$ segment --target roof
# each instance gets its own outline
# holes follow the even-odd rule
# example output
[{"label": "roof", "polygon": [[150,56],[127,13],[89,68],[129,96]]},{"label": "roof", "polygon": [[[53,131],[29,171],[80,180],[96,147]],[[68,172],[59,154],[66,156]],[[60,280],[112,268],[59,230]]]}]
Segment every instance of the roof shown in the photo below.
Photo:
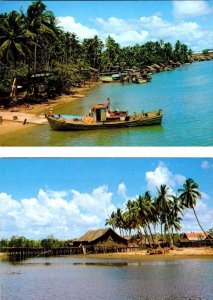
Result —
[{"label": "roof", "polygon": [[92,109],[106,109],[108,107],[108,103],[103,103],[105,104],[96,104],[92,105]]},{"label": "roof", "polygon": [[86,241],[91,242],[99,238],[105,234],[108,230],[112,230],[109,228],[104,228],[106,229],[91,230],[87,231],[84,235],[77,240],[78,241]]},{"label": "roof", "polygon": [[203,232],[196,232],[198,233],[193,232],[191,233],[185,233],[185,234],[189,241],[194,241],[203,240],[207,237],[206,236]]},{"label": "roof", "polygon": [[152,67],[159,69],[160,69],[160,66],[156,64],[153,64]]}]

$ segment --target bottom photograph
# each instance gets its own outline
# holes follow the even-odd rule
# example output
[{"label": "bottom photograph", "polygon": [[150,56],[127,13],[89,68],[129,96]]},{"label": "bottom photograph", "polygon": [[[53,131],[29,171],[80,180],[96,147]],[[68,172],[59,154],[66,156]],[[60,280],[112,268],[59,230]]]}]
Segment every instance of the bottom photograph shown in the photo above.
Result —
[{"label": "bottom photograph", "polygon": [[181,299],[212,299],[213,255],[213,158],[0,158],[0,298],[7,299],[143,299],[149,300],[162,299],[168,300]]}]

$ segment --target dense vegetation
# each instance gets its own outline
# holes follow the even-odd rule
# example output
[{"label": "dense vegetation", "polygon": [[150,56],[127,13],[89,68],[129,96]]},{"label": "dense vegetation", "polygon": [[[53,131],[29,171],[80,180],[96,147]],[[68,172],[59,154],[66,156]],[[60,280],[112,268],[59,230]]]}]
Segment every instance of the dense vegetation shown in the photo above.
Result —
[{"label": "dense vegetation", "polygon": [[130,236],[132,231],[137,231],[139,237],[145,236],[149,242],[150,246],[155,243],[152,228],[155,230],[159,224],[161,229],[161,235],[166,233],[169,239],[170,246],[173,246],[174,240],[174,232],[180,231],[183,212],[186,209],[191,208],[201,229],[207,237],[207,234],[202,227],[195,212],[196,200],[201,197],[201,193],[198,191],[199,185],[190,178],[185,181],[182,188],[178,189],[177,195],[169,195],[169,186],[165,185],[161,185],[157,190],[158,197],[152,198],[150,193],[148,191],[143,195],[134,200],[129,200],[126,205],[126,210],[122,211],[119,207],[116,212],[112,212],[111,216],[106,221],[106,225],[111,225],[114,229],[119,228],[121,234],[125,232],[125,236],[128,231]]},{"label": "dense vegetation", "polygon": [[[191,53],[187,46],[178,40],[173,47],[172,43],[161,41],[150,41],[143,45],[136,44],[133,46],[121,47],[112,37],[108,36],[104,44],[97,35],[92,38],[86,38],[81,42],[75,33],[66,32],[58,26],[58,21],[51,11],[47,10],[45,4],[39,0],[30,5],[25,13],[14,11],[7,13],[0,14],[0,94],[11,92],[11,88],[14,78],[18,78],[18,82],[26,91],[26,98],[32,96],[36,98],[40,95],[53,96],[69,90],[74,85],[80,85],[83,81],[91,78],[91,69],[104,70],[109,70],[113,66],[117,66],[122,70],[126,68],[139,67],[143,64],[162,63],[167,64],[171,60],[174,62],[187,62]],[[34,75],[39,73],[43,73],[40,78]]]}]

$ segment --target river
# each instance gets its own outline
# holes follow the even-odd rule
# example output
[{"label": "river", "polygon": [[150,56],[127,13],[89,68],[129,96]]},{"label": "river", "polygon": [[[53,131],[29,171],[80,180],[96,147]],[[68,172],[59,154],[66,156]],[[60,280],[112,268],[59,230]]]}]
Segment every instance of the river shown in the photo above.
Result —
[{"label": "river", "polygon": [[122,85],[119,83],[103,84],[91,90],[86,97],[65,105],[55,108],[55,113],[78,115],[83,115],[88,113],[91,105],[95,103],[104,103],[109,96],[114,107],[123,110],[128,109],[129,113],[153,110],[162,108],[164,113],[163,121],[161,126],[156,126],[135,128],[78,132],[57,132],[50,129],[49,125],[39,126],[21,131],[16,133],[11,133],[3,137],[1,143],[2,146],[213,146],[213,90],[212,86],[213,72],[213,61],[195,63],[181,67],[169,72],[163,72],[153,75],[152,82],[144,84],[126,84]]},{"label": "river", "polygon": [[101,259],[69,257],[53,257],[49,258],[33,258],[17,263],[11,263],[6,261],[2,261],[0,270],[1,284],[1,300],[36,300],[40,299],[44,300],[55,299],[59,300],[64,299],[81,300],[90,299],[117,300],[121,299],[172,300],[188,299],[195,300],[212,300],[213,290],[212,280],[213,276],[213,260],[209,258],[202,259],[196,258],[161,259],[155,258],[151,260],[143,259],[138,260],[118,259]]}]

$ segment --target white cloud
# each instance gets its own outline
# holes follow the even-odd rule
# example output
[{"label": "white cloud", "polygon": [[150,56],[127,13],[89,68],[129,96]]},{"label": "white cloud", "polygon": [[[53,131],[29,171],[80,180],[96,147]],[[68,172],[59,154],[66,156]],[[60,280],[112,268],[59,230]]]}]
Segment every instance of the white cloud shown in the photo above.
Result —
[{"label": "white cloud", "polygon": [[208,169],[213,168],[213,164],[211,160],[211,162],[204,160],[203,162],[202,160],[201,167],[203,169]]},{"label": "white cloud", "polygon": [[201,164],[201,168],[206,169],[210,168],[209,162],[207,161],[203,161]]},{"label": "white cloud", "polygon": [[186,178],[183,175],[179,174],[173,174],[164,163],[160,162],[157,168],[153,171],[146,172],[147,189],[153,193],[156,194],[156,187],[159,188],[161,184],[166,184],[169,188],[170,186],[170,193],[175,193],[175,189],[180,186],[184,182]]},{"label": "white cloud", "polygon": [[[198,200],[195,209],[198,219],[201,224],[202,227],[207,231],[211,228],[213,227],[213,209],[211,208],[201,199],[202,200]],[[189,209],[184,213],[183,220],[181,223],[182,227],[181,231],[184,232],[200,232],[201,230],[196,220],[194,213],[192,209]]]},{"label": "white cloud", "polygon": [[23,199],[19,201],[14,199],[5,193],[0,193],[0,203],[1,209],[0,214],[1,224],[1,236],[8,237],[14,234],[35,238],[45,237],[52,233],[57,237],[66,239],[79,236],[89,229],[104,227],[106,218],[115,208],[112,202],[113,193],[109,192],[107,186],[102,186],[95,189],[90,193],[83,193],[73,190],[69,191],[45,191],[40,189],[36,198]]},{"label": "white cloud", "polygon": [[[72,16],[58,17],[59,23],[66,31],[75,32],[80,39],[86,38],[90,38],[97,34],[105,42],[106,37],[110,35],[112,37],[122,46],[133,45],[137,43],[143,44],[151,40],[158,40],[162,39],[167,42],[174,44],[178,39],[189,46],[194,51],[202,50],[209,47],[213,42],[213,31],[209,29],[204,29],[196,22],[189,22],[181,20],[177,20],[172,22],[168,22],[159,15],[154,15],[150,16],[142,16],[137,19],[124,19],[113,17],[106,19],[98,17],[94,20],[92,20],[95,28],[91,28],[76,21]],[[183,1],[179,1],[176,6],[181,5]],[[183,3],[184,6],[187,3]]]},{"label": "white cloud", "polygon": [[60,26],[61,26],[67,31],[76,33],[76,34],[79,38],[81,40],[84,38],[91,38],[98,34],[98,31],[95,29],[90,28],[75,21],[75,19],[71,16],[67,16],[65,17],[58,17],[59,25]]},{"label": "white cloud", "polygon": [[209,6],[207,2],[202,0],[196,1],[191,1],[184,0],[180,1],[173,1],[173,15],[177,18],[186,18],[202,16],[206,15],[212,12],[212,7]]},{"label": "white cloud", "polygon": [[119,196],[125,200],[129,199],[128,198],[126,192],[127,188],[126,190],[126,185],[124,183],[120,183],[118,187],[118,192]]}]

